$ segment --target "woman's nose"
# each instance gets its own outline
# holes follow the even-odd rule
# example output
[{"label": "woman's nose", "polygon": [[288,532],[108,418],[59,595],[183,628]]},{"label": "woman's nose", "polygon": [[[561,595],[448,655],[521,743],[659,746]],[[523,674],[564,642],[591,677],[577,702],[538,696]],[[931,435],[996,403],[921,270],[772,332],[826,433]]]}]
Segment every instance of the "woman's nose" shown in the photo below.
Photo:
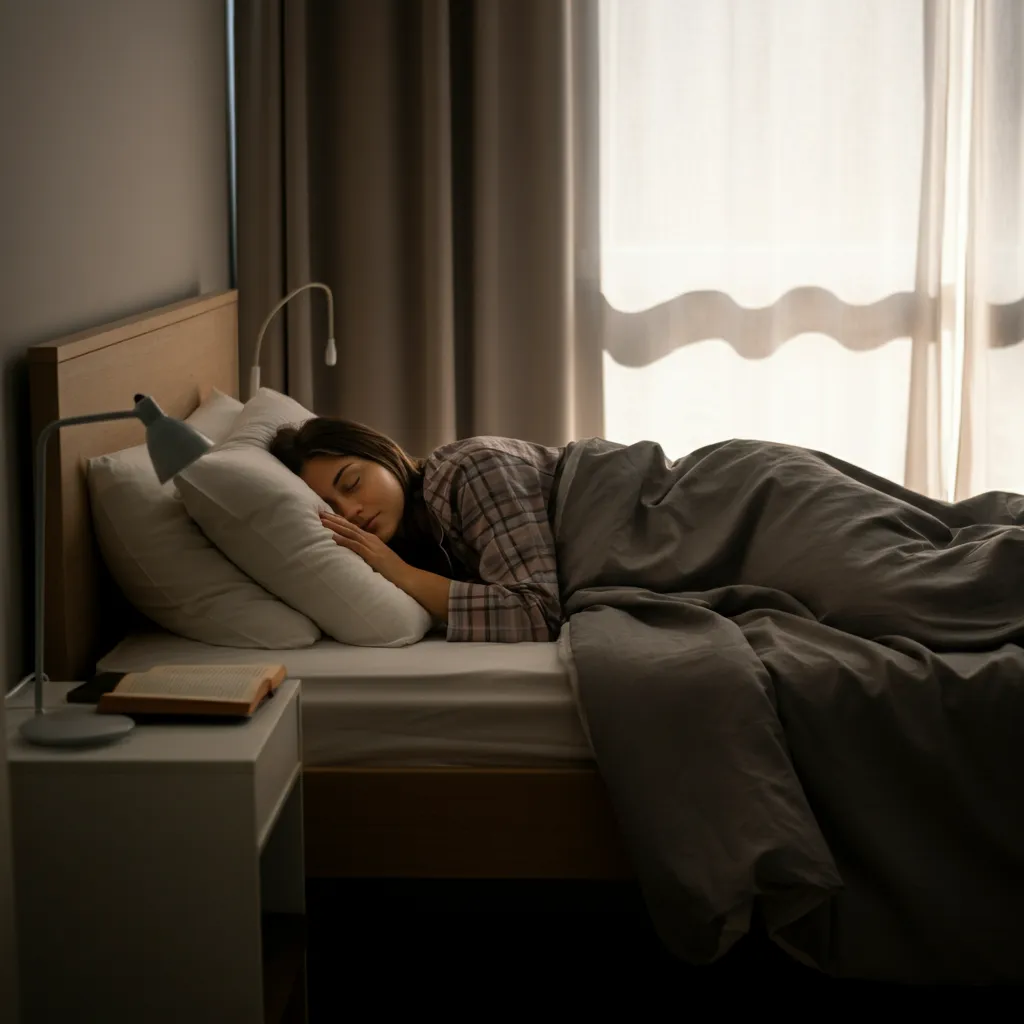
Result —
[{"label": "woman's nose", "polygon": [[349,521],[354,521],[358,516],[361,511],[361,503],[356,502],[349,499],[338,499],[337,506],[339,514]]}]

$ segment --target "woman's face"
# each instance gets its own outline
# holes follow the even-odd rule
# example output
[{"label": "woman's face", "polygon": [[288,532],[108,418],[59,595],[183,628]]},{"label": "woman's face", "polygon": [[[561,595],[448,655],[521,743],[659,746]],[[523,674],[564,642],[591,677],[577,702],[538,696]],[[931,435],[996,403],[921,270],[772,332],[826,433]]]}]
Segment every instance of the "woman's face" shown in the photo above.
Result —
[{"label": "woman's face", "polygon": [[308,460],[302,470],[301,477],[334,511],[362,529],[374,534],[386,543],[392,539],[398,530],[404,512],[405,498],[401,483],[391,471],[376,462],[351,456],[320,455]]}]

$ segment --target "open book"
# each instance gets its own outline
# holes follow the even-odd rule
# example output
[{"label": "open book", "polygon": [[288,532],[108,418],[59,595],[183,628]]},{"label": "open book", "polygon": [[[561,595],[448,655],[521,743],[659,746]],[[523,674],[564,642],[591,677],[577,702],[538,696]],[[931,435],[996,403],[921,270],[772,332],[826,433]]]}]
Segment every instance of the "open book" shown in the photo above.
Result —
[{"label": "open book", "polygon": [[145,671],[126,674],[113,689],[100,697],[97,707],[99,713],[248,716],[252,714],[266,696],[271,696],[286,676],[286,667],[279,664],[238,664],[232,665],[171,665],[155,666]]}]

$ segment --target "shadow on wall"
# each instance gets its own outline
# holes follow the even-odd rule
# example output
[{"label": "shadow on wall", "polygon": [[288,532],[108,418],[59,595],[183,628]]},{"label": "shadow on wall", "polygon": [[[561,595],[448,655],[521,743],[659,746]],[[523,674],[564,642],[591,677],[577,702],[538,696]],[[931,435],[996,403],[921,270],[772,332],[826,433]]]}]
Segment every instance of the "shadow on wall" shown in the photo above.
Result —
[{"label": "shadow on wall", "polygon": [[4,680],[5,690],[16,682],[31,657],[30,631],[32,594],[31,552],[32,534],[32,472],[28,361],[22,351],[8,357],[2,367],[2,393],[0,399],[0,432],[2,443],[0,491],[4,496],[0,517],[3,527],[0,552],[7,552],[8,558],[0,558],[0,605],[4,634],[1,650],[7,653],[0,670],[10,677]]}]

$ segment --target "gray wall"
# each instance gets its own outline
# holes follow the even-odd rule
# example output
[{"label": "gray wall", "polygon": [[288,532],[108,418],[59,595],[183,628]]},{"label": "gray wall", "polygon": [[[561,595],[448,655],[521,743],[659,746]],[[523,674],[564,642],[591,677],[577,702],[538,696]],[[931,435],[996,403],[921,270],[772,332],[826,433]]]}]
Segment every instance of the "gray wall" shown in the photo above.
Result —
[{"label": "gray wall", "polygon": [[[29,670],[31,618],[27,613],[31,582],[24,552],[30,543],[30,447],[24,354],[28,345],[193,295],[229,287],[229,222],[225,7],[223,0],[0,0],[0,485],[0,693]],[[13,1020],[13,939],[6,751],[0,729],[0,1020]]]}]

